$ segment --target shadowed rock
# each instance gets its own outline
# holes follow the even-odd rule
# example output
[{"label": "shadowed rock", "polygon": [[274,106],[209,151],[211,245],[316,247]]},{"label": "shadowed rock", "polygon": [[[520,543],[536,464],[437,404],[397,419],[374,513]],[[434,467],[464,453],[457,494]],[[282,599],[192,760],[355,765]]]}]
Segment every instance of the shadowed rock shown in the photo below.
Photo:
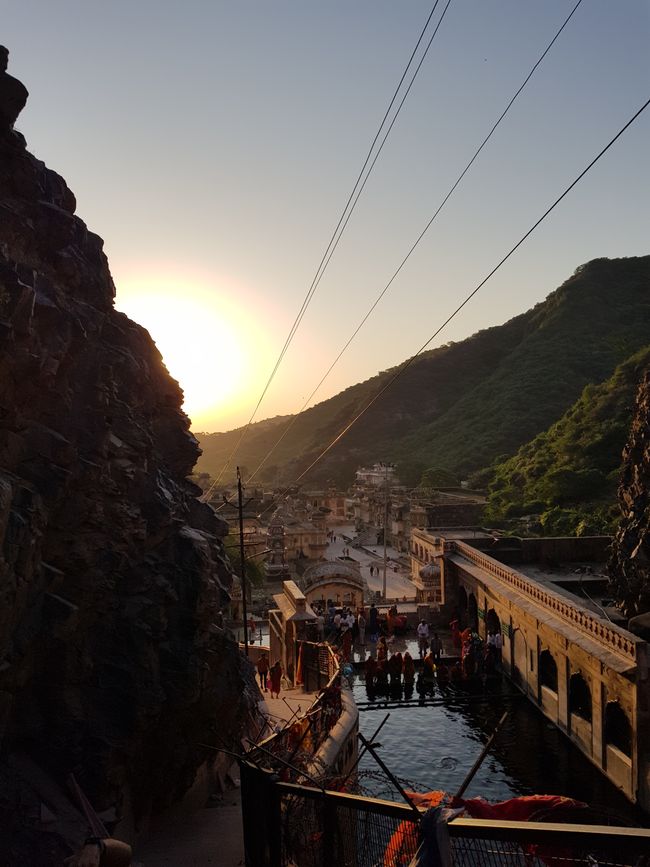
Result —
[{"label": "shadowed rock", "polygon": [[623,469],[619,491],[619,499],[622,515],[621,524],[613,544],[609,567],[612,587],[618,601],[627,615],[634,618],[650,612],[650,371],[645,371],[640,383],[634,416],[629,439],[623,454]]},{"label": "shadowed rock", "polygon": [[9,50],[5,47],[0,45],[0,133],[5,133],[11,131],[16,120],[26,103],[29,94],[24,85],[17,79],[6,73],[8,62]]}]

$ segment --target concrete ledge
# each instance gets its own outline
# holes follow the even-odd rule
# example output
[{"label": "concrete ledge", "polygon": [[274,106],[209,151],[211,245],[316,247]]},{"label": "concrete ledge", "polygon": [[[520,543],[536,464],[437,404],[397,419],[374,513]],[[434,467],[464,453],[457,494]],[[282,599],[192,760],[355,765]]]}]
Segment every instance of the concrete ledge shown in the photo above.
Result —
[{"label": "concrete ledge", "polygon": [[625,793],[628,797],[633,798],[634,794],[632,786],[632,760],[620,750],[611,744],[606,744],[606,771],[609,779]]},{"label": "concrete ledge", "polygon": [[310,774],[315,775],[334,772],[338,774],[345,774],[356,760],[357,752],[357,737],[359,713],[350,688],[343,682],[341,690],[342,711],[340,717],[315,755],[309,769]]}]

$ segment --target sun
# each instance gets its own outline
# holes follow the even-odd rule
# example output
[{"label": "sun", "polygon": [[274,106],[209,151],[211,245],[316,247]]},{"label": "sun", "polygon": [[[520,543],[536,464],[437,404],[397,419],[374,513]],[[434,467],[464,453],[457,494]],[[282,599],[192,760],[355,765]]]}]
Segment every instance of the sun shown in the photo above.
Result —
[{"label": "sun", "polygon": [[170,373],[180,384],[184,392],[184,409],[190,418],[194,429],[204,429],[208,421],[219,417],[220,411],[227,415],[229,404],[238,397],[247,378],[248,363],[236,326],[236,314],[227,301],[205,287],[174,281],[172,286],[167,278],[160,280],[150,279],[133,283],[121,282],[116,300],[116,307],[148,330],[156,344]]}]

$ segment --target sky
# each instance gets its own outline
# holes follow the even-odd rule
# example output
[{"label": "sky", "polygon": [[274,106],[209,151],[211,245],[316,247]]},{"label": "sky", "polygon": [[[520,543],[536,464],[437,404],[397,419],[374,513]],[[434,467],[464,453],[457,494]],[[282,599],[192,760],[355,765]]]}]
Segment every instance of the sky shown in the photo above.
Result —
[{"label": "sky", "polygon": [[[392,95],[432,7],[434,0],[173,0],[0,0],[1,40],[10,50],[9,72],[25,83],[31,95],[17,125],[32,152],[65,177],[78,200],[78,215],[103,239],[117,290],[116,305],[149,330],[183,389],[194,431],[225,431],[248,422],[304,299]],[[585,0],[375,311],[311,402],[317,402],[400,362],[413,354],[650,96],[650,4],[645,0]],[[255,417],[260,419],[299,411],[576,2],[560,0],[453,0],[323,279]],[[588,259],[650,254],[650,107],[509,261],[442,332],[430,348],[506,321],[542,300]],[[443,0],[432,19],[436,23],[447,2]]]}]

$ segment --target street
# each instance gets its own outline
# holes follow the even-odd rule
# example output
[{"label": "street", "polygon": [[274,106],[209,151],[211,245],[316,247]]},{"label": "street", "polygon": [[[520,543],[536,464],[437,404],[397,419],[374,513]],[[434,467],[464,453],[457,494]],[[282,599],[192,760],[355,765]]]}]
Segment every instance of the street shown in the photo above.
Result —
[{"label": "street", "polygon": [[[383,545],[366,545],[361,549],[353,548],[352,541],[356,535],[354,527],[350,525],[332,528],[336,540],[329,541],[326,555],[328,560],[334,560],[343,556],[343,549],[349,549],[349,557],[358,563],[361,573],[371,591],[382,592],[383,584]],[[399,552],[387,545],[386,595],[388,599],[396,599],[401,600],[405,597],[410,602],[414,601],[416,592],[409,575],[399,563]],[[374,567],[372,577],[370,573],[370,565]],[[399,571],[394,572],[396,566]]]}]

